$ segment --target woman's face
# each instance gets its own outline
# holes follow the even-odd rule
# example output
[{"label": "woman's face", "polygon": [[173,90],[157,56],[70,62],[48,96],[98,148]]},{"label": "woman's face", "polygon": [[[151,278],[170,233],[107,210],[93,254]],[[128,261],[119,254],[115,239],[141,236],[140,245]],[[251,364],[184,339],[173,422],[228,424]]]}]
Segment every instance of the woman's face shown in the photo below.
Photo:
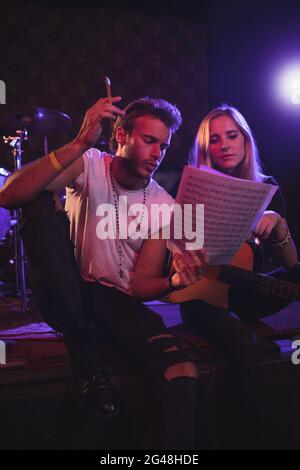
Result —
[{"label": "woman's face", "polygon": [[209,152],[211,157],[212,163],[220,169],[229,173],[237,167],[241,163],[245,156],[245,138],[231,117],[226,115],[222,115],[210,121],[210,127]]}]

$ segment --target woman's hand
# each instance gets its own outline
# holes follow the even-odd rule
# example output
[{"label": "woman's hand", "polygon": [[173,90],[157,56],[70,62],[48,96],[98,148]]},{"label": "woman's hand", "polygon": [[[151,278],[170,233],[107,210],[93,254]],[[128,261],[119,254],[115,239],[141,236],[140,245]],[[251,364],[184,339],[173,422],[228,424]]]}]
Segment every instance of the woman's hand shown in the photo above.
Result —
[{"label": "woman's hand", "polygon": [[255,237],[259,237],[262,240],[266,240],[270,235],[273,230],[281,220],[281,216],[277,213],[273,211],[265,211],[264,213],[253,232]]},{"label": "woman's hand", "polygon": [[79,143],[83,150],[86,150],[90,148],[96,143],[100,136],[102,132],[102,123],[103,119],[114,119],[118,116],[124,116],[124,111],[113,105],[112,103],[116,103],[120,101],[122,97],[113,97],[110,104],[109,98],[102,98],[97,101],[93,106],[86,111],[85,117],[80,130],[75,140],[78,144]]},{"label": "woman's hand", "polygon": [[196,282],[200,277],[204,270],[207,266],[208,262],[208,258],[207,254],[204,249],[195,251],[191,250],[182,253],[176,252],[173,253],[173,266],[176,272],[172,275],[171,281],[172,285],[176,288],[186,287]]}]

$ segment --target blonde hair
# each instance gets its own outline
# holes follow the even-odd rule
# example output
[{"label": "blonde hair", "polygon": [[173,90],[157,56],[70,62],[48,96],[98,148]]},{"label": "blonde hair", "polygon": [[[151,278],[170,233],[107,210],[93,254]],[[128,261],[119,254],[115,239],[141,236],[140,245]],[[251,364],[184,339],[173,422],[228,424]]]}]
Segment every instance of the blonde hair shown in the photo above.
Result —
[{"label": "blonde hair", "polygon": [[231,175],[239,178],[257,181],[262,181],[265,175],[263,173],[258,151],[254,137],[248,124],[242,114],[235,108],[226,104],[223,104],[208,113],[201,122],[197,133],[194,145],[190,154],[189,162],[195,166],[205,165],[209,167],[213,167],[213,165],[209,151],[210,135],[210,123],[212,120],[224,115],[231,117],[238,128],[245,138],[245,157]]}]

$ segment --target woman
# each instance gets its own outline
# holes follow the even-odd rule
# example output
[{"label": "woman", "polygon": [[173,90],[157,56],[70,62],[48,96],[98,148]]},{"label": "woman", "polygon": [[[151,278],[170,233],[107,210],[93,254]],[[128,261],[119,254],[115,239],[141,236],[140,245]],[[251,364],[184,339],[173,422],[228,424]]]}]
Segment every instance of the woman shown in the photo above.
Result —
[{"label": "woman", "polygon": [[[191,163],[197,166],[202,164],[218,170],[231,176],[254,181],[277,184],[273,177],[264,175],[262,171],[257,149],[253,135],[245,119],[237,109],[226,105],[222,105],[208,113],[200,124],[191,156]],[[297,253],[287,225],[285,203],[280,189],[278,189],[273,199],[254,230],[253,237],[257,243],[252,245],[254,252],[254,258],[256,266],[261,259],[257,255],[263,251],[256,248],[260,246],[268,254],[272,251],[279,264],[284,267],[271,274],[274,276],[289,281],[298,283],[300,278]],[[241,288],[236,289],[232,287],[229,293],[230,307],[244,319],[251,320],[276,312],[288,303],[269,296],[255,294],[251,291],[244,290],[241,295]],[[194,315],[190,313],[191,309],[189,304],[184,304],[181,310],[185,322],[190,323]]]},{"label": "woman", "polygon": [[[198,300],[181,303],[181,315],[184,323],[196,333],[206,338],[213,344],[224,352],[234,372],[237,395],[243,398],[240,404],[243,411],[242,415],[246,423],[244,430],[249,430],[244,439],[253,438],[258,422],[259,403],[258,398],[257,355],[256,339],[249,322],[277,312],[289,302],[268,295],[258,294],[247,288],[231,287],[228,295],[229,309],[220,309]],[[245,119],[237,109],[226,105],[222,105],[208,113],[199,126],[192,155],[192,162],[198,167],[201,163],[234,177],[255,181],[277,184],[273,177],[264,175],[261,168],[258,152],[252,133]],[[271,273],[273,277],[300,284],[300,272],[296,249],[287,226],[285,204],[279,188],[268,208],[257,225],[253,236],[263,250],[257,250],[257,244],[252,244],[254,259],[258,263],[258,255],[262,251],[266,254],[273,252],[274,257],[282,267],[275,272]],[[232,316],[230,312],[234,312],[238,318]]]},{"label": "woman", "polygon": [[[182,303],[180,309],[183,322],[194,332],[207,339],[216,347],[224,352],[233,373],[237,398],[242,398],[239,404],[243,426],[239,430],[243,446],[255,447],[253,436],[257,434],[259,419],[257,365],[258,356],[254,332],[248,323],[258,318],[274,313],[284,307],[288,302],[271,296],[255,293],[245,288],[230,287],[228,296],[229,308],[219,308],[200,300],[193,300]],[[277,184],[274,178],[263,174],[259,160],[258,151],[251,131],[245,119],[237,109],[226,105],[223,105],[209,112],[200,124],[190,162],[196,166],[205,165],[234,177],[260,182]],[[271,274],[277,278],[300,284],[300,272],[296,250],[288,228],[284,201],[279,188],[268,208],[257,225],[252,237],[268,252],[272,250],[282,268]],[[159,265],[163,258],[162,244],[154,260],[155,245],[149,254],[141,252],[133,289],[135,294],[149,299],[146,283],[147,278],[162,275]],[[194,281],[195,271],[191,262],[188,266],[181,258],[179,269],[176,265],[177,272],[170,279],[170,288],[183,287]],[[253,244],[254,258],[257,262],[257,244]]]}]

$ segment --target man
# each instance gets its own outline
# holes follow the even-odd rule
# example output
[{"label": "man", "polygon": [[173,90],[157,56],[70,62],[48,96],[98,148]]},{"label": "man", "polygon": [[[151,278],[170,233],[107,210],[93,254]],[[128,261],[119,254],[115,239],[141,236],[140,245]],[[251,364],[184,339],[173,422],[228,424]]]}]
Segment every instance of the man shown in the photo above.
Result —
[{"label": "man", "polygon": [[[181,117],[177,108],[166,101],[144,98],[132,102],[123,111],[116,106],[121,97],[102,98],[87,111],[81,128],[76,138],[64,147],[24,167],[9,178],[0,193],[0,205],[7,208],[22,207],[26,222],[24,226],[24,242],[37,278],[39,306],[47,322],[63,334],[71,356],[75,396],[86,408],[100,416],[112,416],[118,412],[117,400],[108,378],[103,373],[98,348],[98,332],[102,333],[109,341],[138,362],[149,373],[155,384],[159,407],[161,437],[160,448],[172,449],[193,448],[193,425],[195,409],[197,368],[178,347],[176,340],[166,328],[160,317],[131,296],[131,284],[140,249],[148,242],[140,237],[148,210],[153,204],[165,202],[171,205],[172,199],[151,177],[161,162],[170,143],[172,135],[181,124]],[[73,259],[72,247],[66,235],[64,214],[55,212],[51,193],[40,193],[44,190],[55,192],[67,186],[66,208],[71,224],[71,237],[75,247],[76,260],[80,268],[80,277]],[[115,156],[104,154],[92,148],[101,135],[103,119],[115,119],[112,141]],[[103,226],[99,228],[99,214],[103,214],[104,203],[113,208],[114,238],[105,237]],[[161,277],[149,280],[149,288],[160,295],[173,289],[172,278]],[[135,222],[135,236],[122,238],[124,215],[120,200],[126,196],[128,211],[126,215],[127,228]],[[136,203],[142,207],[138,223],[129,212]],[[182,282],[176,277],[176,287]]]}]

